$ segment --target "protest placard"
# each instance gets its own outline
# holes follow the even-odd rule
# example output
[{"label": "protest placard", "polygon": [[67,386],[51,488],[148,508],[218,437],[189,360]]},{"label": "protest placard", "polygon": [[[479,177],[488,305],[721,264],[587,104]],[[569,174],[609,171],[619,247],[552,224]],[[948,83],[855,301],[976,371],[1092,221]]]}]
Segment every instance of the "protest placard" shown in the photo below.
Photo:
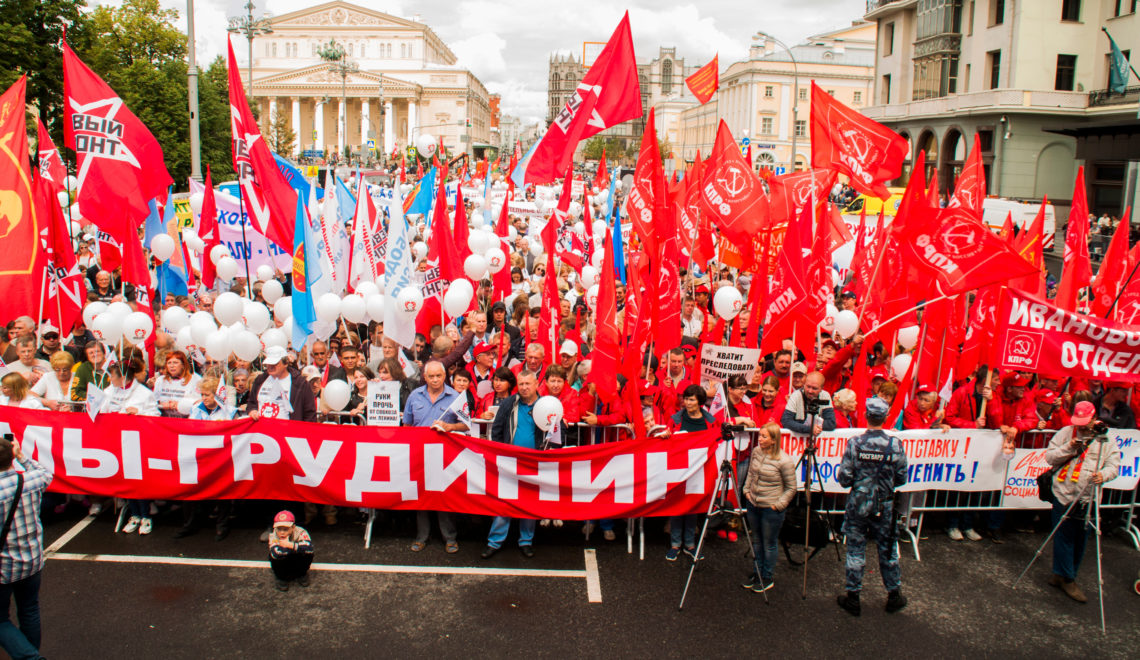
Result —
[{"label": "protest placard", "polygon": [[398,426],[400,422],[399,388],[401,384],[397,381],[385,381],[373,380],[368,382],[366,409],[367,424],[374,426]]},{"label": "protest placard", "polygon": [[702,384],[725,382],[730,375],[741,374],[747,379],[751,379],[761,357],[761,351],[757,349],[751,349],[710,344],[703,344],[701,351],[700,373],[699,377]]}]

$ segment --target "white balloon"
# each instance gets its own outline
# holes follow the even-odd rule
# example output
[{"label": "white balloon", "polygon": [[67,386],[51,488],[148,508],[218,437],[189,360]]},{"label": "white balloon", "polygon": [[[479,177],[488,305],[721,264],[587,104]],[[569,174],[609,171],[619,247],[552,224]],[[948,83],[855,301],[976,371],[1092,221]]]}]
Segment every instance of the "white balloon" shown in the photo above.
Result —
[{"label": "white balloon", "polygon": [[489,248],[489,247],[486,235],[482,230],[471,231],[468,237],[467,244],[471,251],[475,254],[484,254]]},{"label": "white balloon", "polygon": [[735,317],[741,310],[743,303],[742,295],[737,288],[730,286],[723,286],[718,289],[714,295],[713,303],[714,309],[721,318],[727,321]]},{"label": "white balloon", "polygon": [[271,326],[270,312],[263,304],[256,302],[251,302],[247,301],[244,305],[241,320],[247,328],[255,334],[259,334],[267,329]]},{"label": "white balloon", "polygon": [[242,319],[244,306],[243,299],[234,292],[224,292],[219,294],[214,302],[213,313],[216,319],[223,325],[230,325]]},{"label": "white balloon", "polygon": [[414,243],[412,248],[416,259],[416,261],[421,261],[427,256],[428,250],[427,246],[424,242],[418,241]]},{"label": "white balloon", "polygon": [[189,197],[188,202],[193,214],[197,215],[201,214],[204,201],[204,192],[194,192]]},{"label": "white balloon", "polygon": [[350,386],[345,380],[339,379],[329,380],[322,391],[322,397],[326,405],[333,411],[341,411],[346,407],[350,399],[351,393]]},{"label": "white balloon", "polygon": [[572,217],[580,217],[582,213],[582,204],[575,200],[571,201],[568,207],[568,214]]},{"label": "white balloon", "polygon": [[605,204],[608,199],[609,195],[608,189],[604,188],[597,192],[594,196],[592,201],[597,204]]},{"label": "white balloon", "polygon": [[375,284],[377,288],[379,293],[383,294],[386,293],[386,278],[383,274],[375,277]]},{"label": "white balloon", "polygon": [[573,231],[581,237],[585,237],[586,227],[584,221],[578,220],[573,226]]},{"label": "white balloon", "polygon": [[219,259],[216,265],[216,275],[224,281],[233,280],[238,274],[239,266],[237,261],[230,256],[226,256]]},{"label": "white balloon", "polygon": [[834,327],[835,317],[838,312],[837,308],[832,303],[827,303],[824,319],[819,323],[819,327],[824,330],[829,332],[833,331]]},{"label": "white balloon", "polygon": [[598,283],[599,272],[597,268],[591,265],[587,265],[582,267],[581,278],[582,286],[588,289]]},{"label": "white balloon", "polygon": [[107,309],[107,304],[102,302],[90,302],[85,306],[82,313],[82,317],[85,325],[90,328],[95,318]]},{"label": "white balloon", "polygon": [[895,356],[891,361],[891,367],[892,375],[895,380],[901,380],[904,378],[912,360],[911,355],[906,353],[902,353]]},{"label": "white balloon", "polygon": [[289,340],[284,331],[279,328],[270,328],[261,334],[260,341],[265,348],[272,346],[278,346],[283,348],[287,347]]},{"label": "white balloon", "polygon": [[415,317],[422,308],[424,300],[422,293],[419,287],[409,286],[402,289],[396,298],[396,307],[398,313],[409,319]]},{"label": "white balloon", "polygon": [[71,202],[70,194],[66,191],[60,191],[57,195],[57,200],[60,206],[63,207],[69,206]]},{"label": "white balloon", "polygon": [[275,274],[273,267],[267,264],[263,264],[257,268],[256,275],[257,279],[262,282],[265,282],[273,278]]},{"label": "white balloon", "polygon": [[188,416],[191,412],[194,402],[186,398],[176,400],[176,409],[179,414]]},{"label": "white balloon", "polygon": [[518,236],[518,232],[514,225],[508,225],[508,235],[509,241],[513,244],[517,240]]},{"label": "white balloon", "polygon": [[199,253],[203,251],[205,247],[204,241],[199,237],[195,231],[191,230],[184,230],[182,234],[183,241],[186,243],[187,247],[194,251]]},{"label": "white balloon", "polygon": [[126,319],[126,317],[134,311],[126,302],[117,301],[109,304],[106,311],[116,317],[121,322]]},{"label": "white balloon", "polygon": [[368,317],[374,321],[383,322],[385,313],[384,304],[385,306],[385,298],[383,294],[375,293],[366,298],[365,303]]},{"label": "white balloon", "polygon": [[529,245],[530,252],[533,256],[537,257],[543,253],[543,246],[541,240],[535,235]]},{"label": "white balloon", "polygon": [[849,310],[842,310],[835,315],[834,324],[835,332],[842,337],[851,337],[855,335],[858,330],[859,324],[858,316],[853,312]]},{"label": "white balloon", "polygon": [[485,275],[488,268],[487,260],[480,254],[472,254],[465,259],[463,266],[465,275],[472,280],[481,280]]},{"label": "white balloon", "polygon": [[207,316],[192,317],[190,325],[191,335],[194,345],[201,347],[205,346],[207,338],[217,333],[218,328],[211,317]]},{"label": "white balloon", "polygon": [[485,257],[488,269],[492,273],[499,273],[507,264],[507,258],[503,250],[497,247],[492,247],[486,252]]},{"label": "white balloon", "polygon": [[355,285],[355,293],[366,301],[370,296],[380,293],[379,289],[374,282],[365,280]]},{"label": "white balloon", "polygon": [[623,183],[621,179],[617,179],[614,183],[614,186],[615,190],[619,190],[623,187]]},{"label": "white balloon", "polygon": [[291,296],[282,296],[273,305],[274,317],[278,320],[283,321],[292,317],[292,305]]},{"label": "white balloon", "polygon": [[436,153],[437,147],[437,143],[436,138],[432,135],[427,133],[423,133],[416,139],[416,147],[420,156],[424,158],[430,158]]},{"label": "white balloon", "polygon": [[76,191],[79,187],[79,181],[77,177],[73,175],[66,176],[66,186],[69,190]]},{"label": "white balloon", "polygon": [[335,323],[340,315],[340,299],[336,294],[330,293],[326,293],[317,299],[315,306],[316,317],[320,320],[329,323]]},{"label": "white balloon", "polygon": [[367,316],[366,300],[358,294],[348,294],[341,300],[340,311],[344,318],[351,323],[360,323],[364,322]]},{"label": "white balloon", "polygon": [[586,302],[590,309],[596,311],[597,301],[600,288],[599,284],[594,284],[588,288],[586,294]]},{"label": "white balloon", "polygon": [[898,342],[905,350],[909,351],[914,348],[917,343],[919,336],[919,327],[914,325],[900,328],[897,334],[897,338]]},{"label": "white balloon", "polygon": [[185,352],[190,353],[197,346],[193,339],[190,326],[188,325],[178,331],[175,338],[176,345]]},{"label": "white balloon", "polygon": [[591,257],[591,264],[600,271],[604,261],[605,255],[605,250],[599,249],[595,249]]},{"label": "white balloon", "polygon": [[550,395],[541,397],[535,402],[533,410],[533,418],[536,425],[543,431],[547,431],[556,426],[562,421],[564,412],[562,402],[558,399]]},{"label": "white balloon", "polygon": [[261,291],[262,297],[269,305],[274,305],[284,293],[282,283],[274,279],[270,279],[263,284]]},{"label": "white balloon", "polygon": [[94,318],[93,322],[90,326],[90,330],[97,340],[105,344],[115,344],[119,342],[122,337],[122,323],[119,318],[106,310]]},{"label": "white balloon", "polygon": [[448,290],[455,290],[463,292],[465,296],[469,299],[474,296],[474,288],[470,280],[462,278],[452,281]]},{"label": "white balloon", "polygon": [[166,234],[158,234],[152,238],[150,248],[152,255],[160,261],[167,261],[173,255],[175,248],[175,243],[172,237]]},{"label": "white balloon", "polygon": [[70,235],[73,237],[77,237],[81,234],[83,230],[82,226],[79,222],[73,221],[70,224]]},{"label": "white balloon", "polygon": [[143,312],[132,312],[126,317],[122,323],[123,333],[124,338],[136,345],[142,344],[152,333],[154,329],[154,325],[150,316]]},{"label": "white balloon", "polygon": [[594,220],[592,230],[595,235],[604,236],[606,230],[608,226],[605,220]]},{"label": "white balloon", "polygon": [[160,319],[163,328],[171,333],[177,333],[189,324],[190,316],[185,310],[178,306],[174,306],[163,310]]},{"label": "white balloon", "polygon": [[232,335],[232,341],[233,353],[239,358],[246,361],[252,361],[256,359],[261,352],[262,344],[258,336],[249,330],[242,330]]},{"label": "white balloon", "polygon": [[284,335],[286,338],[288,343],[291,344],[292,339],[293,335],[293,321],[292,316],[284,321],[279,329]]},{"label": "white balloon", "polygon": [[453,285],[445,293],[442,300],[443,308],[447,315],[453,317],[457,317],[467,311],[471,301],[471,296],[469,292]]},{"label": "white balloon", "polygon": [[205,342],[202,344],[208,357],[214,360],[221,361],[227,359],[231,352],[229,332],[213,332],[207,337]]},{"label": "white balloon", "polygon": [[212,263],[216,266],[219,260],[230,255],[228,248],[225,244],[219,244],[211,248],[209,256]]}]

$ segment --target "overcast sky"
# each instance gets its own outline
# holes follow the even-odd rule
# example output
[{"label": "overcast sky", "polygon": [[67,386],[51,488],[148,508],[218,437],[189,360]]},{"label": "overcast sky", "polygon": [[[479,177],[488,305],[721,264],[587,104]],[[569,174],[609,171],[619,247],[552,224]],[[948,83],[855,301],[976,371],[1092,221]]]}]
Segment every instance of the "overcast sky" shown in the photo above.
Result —
[{"label": "overcast sky", "polygon": [[[549,55],[554,52],[581,54],[582,41],[605,41],[611,35],[625,9],[629,9],[632,34],[638,59],[644,63],[656,55],[660,46],[675,46],[688,65],[703,64],[719,51],[721,70],[746,56],[752,34],[761,29],[792,45],[808,36],[845,26],[862,17],[866,0],[704,0],[685,2],[631,0],[621,3],[604,0],[581,0],[551,3],[522,0],[362,0],[356,4],[406,18],[417,12],[458,56],[460,64],[472,70],[490,91],[502,94],[502,112],[523,118],[524,125],[541,120],[546,114],[546,85]],[[227,17],[245,13],[245,0],[195,0],[197,59],[203,65],[224,52]],[[277,16],[324,3],[316,0],[255,0],[257,16],[266,11]],[[160,0],[163,7],[179,10],[180,26],[185,29],[186,0]],[[119,5],[122,0],[87,0],[92,4]],[[235,49],[238,60],[244,62],[245,48]]]}]

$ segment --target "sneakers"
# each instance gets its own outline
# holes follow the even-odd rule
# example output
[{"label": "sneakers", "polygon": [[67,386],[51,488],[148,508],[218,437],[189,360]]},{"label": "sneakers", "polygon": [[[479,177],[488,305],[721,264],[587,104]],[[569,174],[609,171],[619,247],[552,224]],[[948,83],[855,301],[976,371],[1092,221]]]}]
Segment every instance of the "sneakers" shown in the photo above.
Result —
[{"label": "sneakers", "polygon": [[886,612],[893,613],[903,609],[907,604],[907,598],[901,594],[901,590],[896,589],[889,592],[885,608]]},{"label": "sneakers", "polygon": [[522,555],[526,558],[532,558],[536,555],[532,545],[520,545],[519,548]]},{"label": "sneakers", "polygon": [[964,537],[961,531],[957,528],[949,528],[947,531],[949,538],[954,541],[962,541]]},{"label": "sneakers", "polygon": [[700,561],[706,558],[702,550],[699,557],[697,555],[697,547],[691,548],[685,548],[684,553],[695,561]]},{"label": "sneakers", "polygon": [[1004,539],[1002,534],[1000,530],[989,530],[989,535],[992,543],[997,544],[1004,544]]},{"label": "sneakers", "polygon": [[681,550],[680,548],[672,547],[667,550],[666,557],[667,561],[673,562],[677,560],[680,554]]},{"label": "sneakers", "polygon": [[307,573],[295,579],[297,584],[302,587],[306,587],[310,586],[310,579]]},{"label": "sneakers", "polygon": [[837,597],[837,603],[839,607],[854,616],[861,616],[861,607],[859,597],[859,592],[848,592]]},{"label": "sneakers", "polygon": [[287,581],[275,577],[274,585],[276,590],[284,592],[288,591],[289,585]]},{"label": "sneakers", "polygon": [[757,575],[755,573],[751,573],[741,584],[742,588],[749,590],[752,590],[757,584],[761,582]]},{"label": "sneakers", "polygon": [[965,537],[971,541],[978,541],[982,540],[982,536],[972,529],[966,529],[963,533]]},{"label": "sneakers", "polygon": [[766,580],[761,580],[755,583],[752,587],[752,591],[756,593],[762,593],[771,589],[774,587],[774,583],[770,578]]},{"label": "sneakers", "polygon": [[499,548],[487,545],[483,551],[482,550],[481,557],[484,559],[488,559],[498,552]]},{"label": "sneakers", "polygon": [[91,504],[89,508],[88,514],[92,516],[97,516],[102,512],[103,508],[102,503],[97,502]]},{"label": "sneakers", "polygon": [[1065,579],[1062,582],[1060,586],[1062,591],[1068,596],[1079,603],[1087,603],[1087,598],[1075,581]]},{"label": "sneakers", "polygon": [[147,535],[151,533],[153,527],[151,518],[142,518],[138,531],[140,535]]},{"label": "sneakers", "polygon": [[610,529],[608,530],[604,530],[603,533],[604,540],[609,541],[613,541],[617,538],[614,530]]},{"label": "sneakers", "polygon": [[549,527],[551,523],[551,519],[543,519],[538,522],[539,526],[544,528]]},{"label": "sneakers", "polygon": [[121,530],[123,533],[130,534],[136,532],[139,528],[142,520],[136,516],[131,516]]}]

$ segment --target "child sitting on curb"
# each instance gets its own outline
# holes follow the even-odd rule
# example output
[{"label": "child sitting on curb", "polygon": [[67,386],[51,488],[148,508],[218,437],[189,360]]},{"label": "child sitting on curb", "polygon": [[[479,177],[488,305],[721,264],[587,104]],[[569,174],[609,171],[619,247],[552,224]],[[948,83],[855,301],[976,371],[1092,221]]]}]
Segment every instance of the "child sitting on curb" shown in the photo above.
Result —
[{"label": "child sitting on curb", "polygon": [[309,587],[308,572],[313,560],[314,552],[312,542],[307,531],[296,525],[294,515],[288,511],[281,511],[274,517],[273,531],[268,540],[270,563],[275,579],[275,588],[280,591],[288,591],[289,582],[295,580],[300,587]]}]

